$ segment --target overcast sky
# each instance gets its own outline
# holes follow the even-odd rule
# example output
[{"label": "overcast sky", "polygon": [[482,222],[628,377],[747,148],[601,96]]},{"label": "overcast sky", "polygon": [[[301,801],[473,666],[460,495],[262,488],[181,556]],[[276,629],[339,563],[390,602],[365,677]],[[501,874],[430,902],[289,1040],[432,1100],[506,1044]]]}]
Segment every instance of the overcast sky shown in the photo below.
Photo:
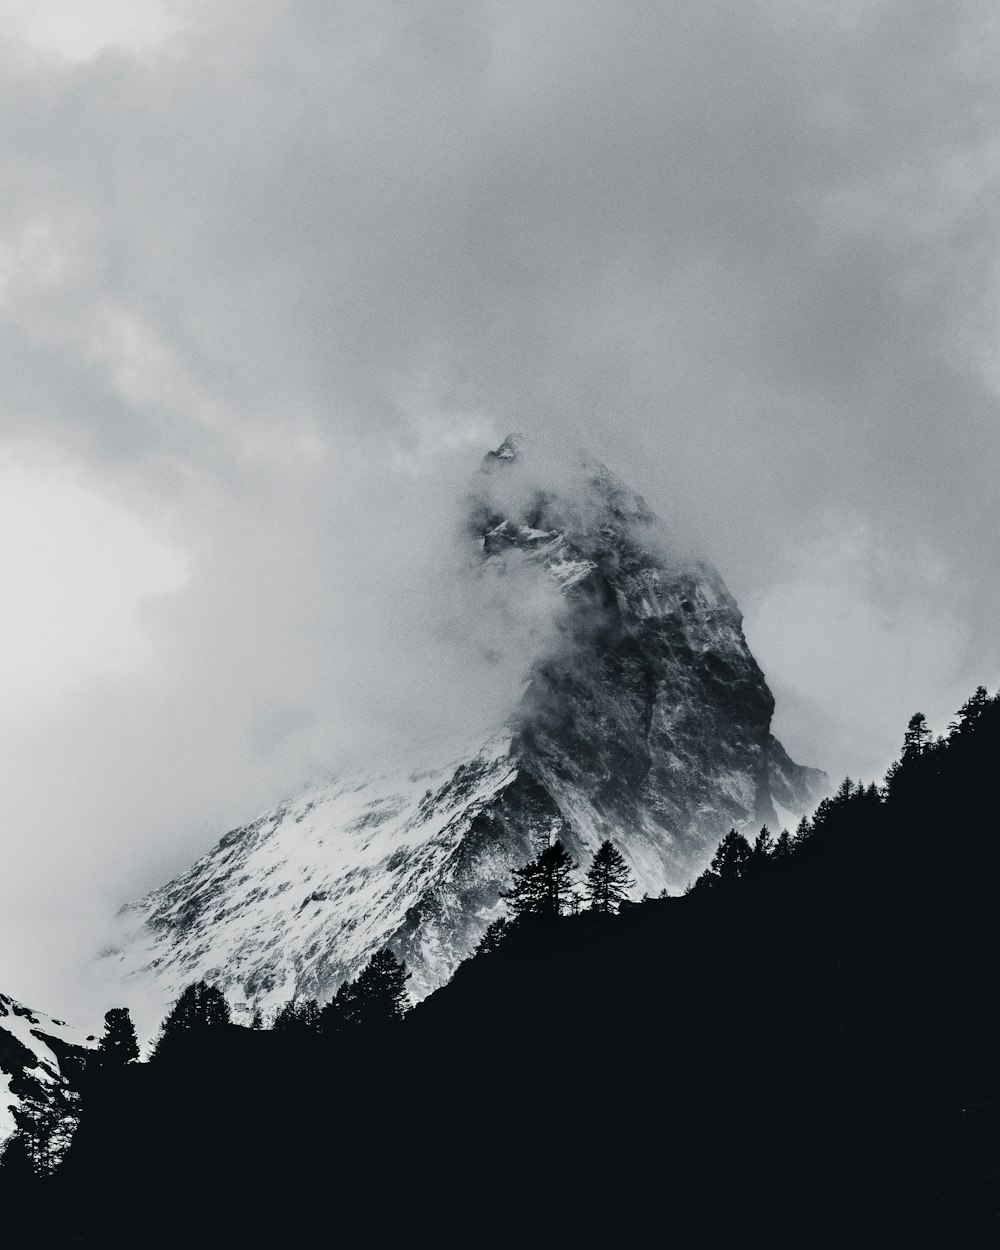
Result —
[{"label": "overcast sky", "polygon": [[468,735],[515,696],[520,663],[544,629],[544,604],[499,602],[457,576],[451,536],[465,481],[485,449],[516,428],[584,444],[642,491],[685,543],[715,562],[744,609],[746,634],[779,701],[774,727],[794,758],[839,776],[877,777],[898,748],[907,716],[921,708],[939,729],[976,684],[999,681],[1000,570],[996,526],[1000,160],[1000,13],[992,0],[690,0],[663,1],[291,0],[0,0],[0,788],[0,988],[50,1010],[84,1014],[80,970],[117,904],[161,882],[312,769]]}]

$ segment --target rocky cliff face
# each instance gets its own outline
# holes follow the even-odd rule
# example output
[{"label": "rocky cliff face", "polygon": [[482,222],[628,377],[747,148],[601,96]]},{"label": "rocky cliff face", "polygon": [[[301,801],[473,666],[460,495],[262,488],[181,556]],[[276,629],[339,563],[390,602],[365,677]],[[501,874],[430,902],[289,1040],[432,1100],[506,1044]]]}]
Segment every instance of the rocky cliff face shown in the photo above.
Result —
[{"label": "rocky cliff face", "polygon": [[28,1123],[32,1112],[43,1113],[60,1107],[73,1116],[79,1076],[83,1069],[87,1055],[97,1044],[96,1036],[88,1036],[66,1023],[29,1008],[6,995],[0,994],[0,1146],[21,1126]]},{"label": "rocky cliff face", "polygon": [[513,717],[459,760],[401,777],[340,777],[230,833],[188,872],[124,911],[127,937],[108,957],[123,975],[151,979],[171,996],[198,976],[223,984],[234,1004],[273,1006],[297,994],[324,997],[387,942],[408,961],[418,997],[446,980],[501,907],[510,867],[525,862],[551,833],[560,836],[583,868],[603,838],[612,838],[632,867],[640,892],[678,891],[703,868],[727,828],[780,824],[775,802],[788,814],[800,814],[823,793],[825,774],[794,764],[769,732],[774,700],[742,634],[740,611],[714,568],[673,554],[662,526],[643,501],[603,466],[584,457],[554,458],[514,435],[487,458],[469,503],[469,534],[482,575],[502,578],[515,567],[531,569],[559,591],[554,642],[526,674],[525,692]]}]

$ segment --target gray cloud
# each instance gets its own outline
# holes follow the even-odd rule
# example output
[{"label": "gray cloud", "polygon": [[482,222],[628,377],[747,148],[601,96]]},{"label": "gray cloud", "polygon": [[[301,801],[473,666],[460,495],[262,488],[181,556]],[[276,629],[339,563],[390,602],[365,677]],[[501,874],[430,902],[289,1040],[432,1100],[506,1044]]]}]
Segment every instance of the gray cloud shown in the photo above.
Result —
[{"label": "gray cloud", "polygon": [[[996,682],[999,573],[995,525],[999,18],[988,2],[707,3],[262,3],[191,5],[186,27],[152,53],[105,52],[72,64],[0,47],[5,159],[0,175],[0,432],[11,454],[80,463],[90,483],[184,551],[192,577],[184,590],[146,605],[153,660],[127,683],[93,683],[5,733],[17,778],[14,883],[45,880],[37,845],[65,866],[52,894],[86,915],[168,871],[315,762],[462,731],[510,698],[518,657],[544,634],[546,612],[533,587],[516,622],[441,565],[464,480],[483,448],[512,427],[586,444],[646,495],[682,539],[715,560],[747,612],[747,633],[779,697],[778,732],[804,762],[871,776],[889,760],[908,712],[920,706],[940,723],[978,681]],[[501,620],[515,637],[498,668],[481,663]],[[9,928],[24,936],[30,920],[16,907]]]}]

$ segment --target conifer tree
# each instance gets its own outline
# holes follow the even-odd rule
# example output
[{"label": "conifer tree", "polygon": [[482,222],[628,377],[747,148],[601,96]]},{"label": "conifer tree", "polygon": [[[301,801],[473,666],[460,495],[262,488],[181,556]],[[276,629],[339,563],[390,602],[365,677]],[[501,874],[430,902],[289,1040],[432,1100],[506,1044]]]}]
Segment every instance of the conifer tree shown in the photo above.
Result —
[{"label": "conifer tree", "polygon": [[629,891],[635,887],[635,881],[624,858],[609,839],[601,843],[588,870],[585,890],[592,912],[616,914]]},{"label": "conifer tree", "polygon": [[501,893],[516,918],[529,914],[555,916],[563,915],[571,906],[575,890],[572,874],[576,867],[561,841],[556,840],[525,865],[511,870],[514,879],[512,890]]},{"label": "conifer tree", "polygon": [[924,715],[918,712],[911,717],[906,730],[902,751],[902,759],[907,760],[920,755],[927,749],[931,741],[931,731]]},{"label": "conifer tree", "polygon": [[718,874],[720,882],[735,880],[743,875],[752,854],[751,848],[746,838],[732,828],[722,840],[711,864],[711,869]]},{"label": "conifer tree", "polygon": [[13,1113],[18,1128],[3,1153],[2,1159],[5,1170],[16,1171],[42,1178],[52,1176],[64,1156],[79,1122],[77,1099],[66,1087],[55,1086],[45,1101],[27,1101]]},{"label": "conifer tree", "polygon": [[272,1029],[279,1032],[297,1032],[301,1033],[316,1030],[318,1031],[321,1012],[316,999],[297,1000],[293,999],[283,1005],[276,1015]]},{"label": "conifer tree", "polygon": [[97,1048],[98,1063],[103,1067],[122,1067],[138,1059],[140,1052],[136,1033],[128,1008],[114,1008],[105,1013],[105,1029]]},{"label": "conifer tree", "polygon": [[723,837],[709,866],[696,881],[693,888],[700,890],[737,880],[744,875],[752,856],[752,849],[747,839],[733,828]]},{"label": "conifer tree", "polygon": [[967,734],[973,729],[988,706],[990,701],[986,687],[979,685],[973,695],[963,704],[958,713],[958,720],[949,725],[950,733],[960,735]]},{"label": "conifer tree", "polygon": [[406,984],[409,974],[403,961],[398,960],[389,948],[385,947],[374,955],[370,962],[357,978],[353,988],[354,1006],[357,1021],[362,1027],[382,1029],[400,1021],[408,1008]]},{"label": "conifer tree", "polygon": [[356,981],[351,980],[344,983],[340,988],[335,997],[338,1016],[341,1027],[352,1027],[360,1023],[359,1010],[359,1004]]},{"label": "conifer tree", "polygon": [[186,987],[164,1021],[153,1054],[157,1058],[172,1050],[177,1040],[185,1035],[230,1023],[230,1016],[228,1004],[222,991],[204,981],[198,981]]},{"label": "conifer tree", "polygon": [[382,1030],[400,1021],[410,1005],[405,985],[409,975],[404,961],[399,961],[387,946],[375,954],[369,963],[354,981],[345,981],[336,993],[316,1015],[316,1028],[327,1037],[352,1032],[356,1029]]},{"label": "conifer tree", "polygon": [[489,955],[499,948],[510,929],[510,923],[506,917],[498,917],[488,925],[475,949],[475,955]]},{"label": "conifer tree", "polygon": [[774,860],[783,860],[791,855],[793,847],[792,839],[787,829],[782,829],[780,834],[774,845],[773,856]]},{"label": "conifer tree", "polygon": [[773,836],[765,823],[756,836],[751,848],[746,867],[748,871],[755,873],[766,867],[775,850]]},{"label": "conifer tree", "polygon": [[294,1029],[297,1022],[297,1010],[295,1000],[291,999],[284,1003],[277,1011],[271,1029],[276,1032],[286,1032]]},{"label": "conifer tree", "polygon": [[348,980],[343,983],[321,1010],[319,1021],[319,1031],[328,1037],[350,1030],[358,1023],[357,1000],[355,982]]},{"label": "conifer tree", "polygon": [[543,910],[544,888],[540,854],[522,866],[513,868],[510,873],[513,879],[511,889],[500,892],[515,920],[529,914],[537,914]]}]

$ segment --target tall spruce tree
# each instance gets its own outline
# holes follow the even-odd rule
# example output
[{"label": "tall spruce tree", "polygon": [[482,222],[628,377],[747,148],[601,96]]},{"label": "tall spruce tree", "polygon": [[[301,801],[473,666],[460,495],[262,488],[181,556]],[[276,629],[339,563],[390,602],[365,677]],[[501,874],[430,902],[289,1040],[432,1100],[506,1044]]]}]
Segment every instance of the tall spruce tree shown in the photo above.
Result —
[{"label": "tall spruce tree", "polygon": [[136,1033],[128,1008],[113,1008],[105,1014],[105,1029],[97,1048],[97,1059],[100,1066],[105,1068],[122,1067],[138,1059],[140,1052]]},{"label": "tall spruce tree", "polygon": [[907,760],[925,753],[931,742],[932,734],[924,714],[918,712],[911,717],[904,735],[904,741],[902,751],[902,759]]},{"label": "tall spruce tree", "polygon": [[294,1031],[298,1022],[297,1002],[293,999],[284,1003],[276,1013],[272,1025],[272,1031],[279,1032],[285,1032]]},{"label": "tall spruce tree", "polygon": [[746,865],[747,870],[755,874],[766,867],[775,851],[775,844],[773,836],[765,823],[754,839]]},{"label": "tall spruce tree", "polygon": [[752,858],[752,849],[746,838],[732,828],[722,839],[709,866],[694,883],[694,889],[701,890],[734,881],[745,875],[748,865]]},{"label": "tall spruce tree", "polygon": [[498,917],[488,925],[475,949],[475,955],[486,955],[498,950],[510,929],[510,922],[504,917]]},{"label": "tall spruce tree", "polygon": [[318,1024],[319,1030],[323,1035],[331,1037],[350,1030],[358,1024],[357,1001],[355,982],[349,980],[344,982],[321,1010]]},{"label": "tall spruce tree", "polygon": [[172,1051],[177,1041],[187,1035],[228,1024],[231,1020],[228,1004],[222,991],[204,981],[198,981],[185,988],[163,1023],[152,1057],[159,1058]]},{"label": "tall spruce tree", "polygon": [[52,1176],[66,1152],[79,1123],[78,1097],[66,1087],[57,1085],[51,1089],[48,1098],[38,1101],[28,1100],[13,1113],[17,1128],[2,1156],[5,1168],[41,1178]]},{"label": "tall spruce tree", "polygon": [[281,1032],[305,1033],[319,1030],[319,1024],[321,1013],[317,1001],[313,999],[295,1000],[293,999],[283,1005],[275,1017],[272,1027],[274,1031]]},{"label": "tall spruce tree", "polygon": [[560,916],[572,908],[575,891],[575,885],[572,874],[576,867],[562,842],[558,839],[523,866],[512,870],[513,887],[501,895],[516,918],[528,915]]},{"label": "tall spruce tree", "polygon": [[404,962],[399,960],[389,948],[385,947],[374,955],[369,963],[357,978],[354,987],[355,1010],[358,1023],[364,1028],[385,1028],[400,1021],[408,1008],[409,1002],[405,984],[409,975]]},{"label": "tall spruce tree", "polygon": [[785,859],[792,854],[793,844],[792,838],[788,830],[783,828],[774,845],[773,854],[773,858],[780,861]]},{"label": "tall spruce tree", "polygon": [[379,1031],[394,1025],[402,1019],[409,1007],[406,984],[409,974],[404,961],[400,961],[387,946],[377,952],[355,980],[344,982],[336,993],[318,1013],[316,1024],[319,1032],[326,1036],[333,1036],[361,1029]]},{"label": "tall spruce tree", "polygon": [[711,864],[712,870],[716,872],[720,881],[724,883],[735,880],[744,875],[752,850],[746,838],[732,828],[722,840]]},{"label": "tall spruce tree", "polygon": [[958,713],[958,719],[948,726],[952,734],[967,734],[974,729],[981,716],[988,708],[990,701],[986,687],[979,685],[973,695],[963,704]]},{"label": "tall spruce tree", "polygon": [[592,912],[615,914],[626,899],[630,890],[634,888],[635,883],[625,859],[609,840],[605,840],[598,849],[587,873],[585,890]]}]

